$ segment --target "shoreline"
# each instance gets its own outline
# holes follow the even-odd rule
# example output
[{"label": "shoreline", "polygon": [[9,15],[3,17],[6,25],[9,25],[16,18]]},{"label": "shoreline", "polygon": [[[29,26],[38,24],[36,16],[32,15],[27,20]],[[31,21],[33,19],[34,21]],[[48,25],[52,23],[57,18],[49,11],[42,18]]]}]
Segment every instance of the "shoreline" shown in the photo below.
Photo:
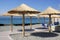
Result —
[{"label": "shoreline", "polygon": [[[10,24],[0,24],[0,26],[10,26]],[[12,24],[15,26],[22,26],[22,24]],[[40,23],[32,23],[32,25],[38,24],[42,24]],[[29,23],[27,24],[24,25],[27,26],[31,24]]]}]

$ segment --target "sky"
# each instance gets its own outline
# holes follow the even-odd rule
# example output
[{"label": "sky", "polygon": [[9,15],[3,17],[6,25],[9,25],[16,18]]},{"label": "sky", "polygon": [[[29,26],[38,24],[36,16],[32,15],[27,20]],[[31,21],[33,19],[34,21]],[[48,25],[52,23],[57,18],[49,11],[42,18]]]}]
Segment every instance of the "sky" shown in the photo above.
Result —
[{"label": "sky", "polygon": [[41,11],[42,12],[43,11],[50,6],[53,8],[58,9],[56,10],[60,10],[60,0],[0,0],[0,14],[6,13],[7,12],[12,9],[17,7],[18,6],[19,6],[24,3],[25,4],[31,7],[36,9],[37,10]]}]

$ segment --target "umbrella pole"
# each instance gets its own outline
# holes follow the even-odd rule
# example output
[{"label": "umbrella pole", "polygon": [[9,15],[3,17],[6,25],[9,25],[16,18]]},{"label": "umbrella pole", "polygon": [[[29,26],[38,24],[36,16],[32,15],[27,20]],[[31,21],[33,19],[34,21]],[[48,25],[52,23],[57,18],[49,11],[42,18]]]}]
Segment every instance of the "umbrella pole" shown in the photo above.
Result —
[{"label": "umbrella pole", "polygon": [[13,20],[13,16],[11,16],[11,28],[10,29],[12,33],[13,30],[13,22],[12,24]]},{"label": "umbrella pole", "polygon": [[51,32],[51,15],[49,15],[49,32]]},{"label": "umbrella pole", "polygon": [[40,25],[40,17],[38,17],[38,22]]},{"label": "umbrella pole", "polygon": [[55,22],[55,16],[53,21]]},{"label": "umbrella pole", "polygon": [[57,22],[59,22],[59,19],[57,17]]},{"label": "umbrella pole", "polygon": [[52,25],[54,22],[54,18],[52,18]]},{"label": "umbrella pole", "polygon": [[32,29],[32,17],[30,15],[30,29]]},{"label": "umbrella pole", "polygon": [[44,29],[45,27],[45,16],[44,18]]},{"label": "umbrella pole", "polygon": [[38,22],[40,25],[40,17],[38,15]]},{"label": "umbrella pole", "polygon": [[55,16],[54,18],[54,23],[55,21]]},{"label": "umbrella pole", "polygon": [[25,35],[25,26],[24,28],[25,22],[25,18],[23,13],[22,22],[22,29],[23,33],[22,31],[23,38]]},{"label": "umbrella pole", "polygon": [[54,24],[55,22],[55,16],[54,18]]}]

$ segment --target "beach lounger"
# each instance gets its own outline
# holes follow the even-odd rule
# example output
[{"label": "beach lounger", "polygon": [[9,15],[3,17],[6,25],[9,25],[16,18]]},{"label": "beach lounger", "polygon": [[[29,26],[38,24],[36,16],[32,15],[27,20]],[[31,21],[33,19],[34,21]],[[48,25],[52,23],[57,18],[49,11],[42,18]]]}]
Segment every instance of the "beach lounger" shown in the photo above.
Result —
[{"label": "beach lounger", "polygon": [[54,22],[54,25],[59,25],[59,22]]},{"label": "beach lounger", "polygon": [[47,24],[42,24],[43,28],[47,28]]}]

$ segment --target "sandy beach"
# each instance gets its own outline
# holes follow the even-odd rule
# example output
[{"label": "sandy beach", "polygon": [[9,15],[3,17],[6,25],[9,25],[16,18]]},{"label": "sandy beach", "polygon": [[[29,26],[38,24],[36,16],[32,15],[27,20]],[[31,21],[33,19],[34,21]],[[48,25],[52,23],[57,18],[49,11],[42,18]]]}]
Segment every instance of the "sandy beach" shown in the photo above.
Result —
[{"label": "sandy beach", "polygon": [[[49,34],[44,34],[44,32],[42,33],[40,32],[39,34],[37,33],[38,36],[33,36],[33,35],[27,36],[27,37],[22,37],[22,35],[21,34],[15,34],[10,36],[11,36],[14,40],[60,40],[60,33],[55,33],[55,34],[54,33],[49,36]],[[40,34],[40,35],[39,35]],[[47,36],[48,35],[48,36]]]},{"label": "sandy beach", "polygon": [[[34,24],[36,25],[32,25],[32,29],[34,30],[27,30],[31,28],[30,27],[29,25],[24,27],[26,28],[24,29],[27,29],[25,33],[27,33],[25,35],[27,36],[23,37],[22,34],[22,30],[21,32],[22,26],[13,26],[13,30],[15,30],[12,32],[17,31],[21,33],[15,33],[8,35],[14,40],[59,40],[60,38],[60,33],[58,32],[54,32],[50,33],[49,34],[48,29],[41,29],[41,26],[40,24]],[[1,26],[0,28],[0,32],[3,32],[10,31],[10,26]],[[39,27],[40,29],[38,29]]]}]

